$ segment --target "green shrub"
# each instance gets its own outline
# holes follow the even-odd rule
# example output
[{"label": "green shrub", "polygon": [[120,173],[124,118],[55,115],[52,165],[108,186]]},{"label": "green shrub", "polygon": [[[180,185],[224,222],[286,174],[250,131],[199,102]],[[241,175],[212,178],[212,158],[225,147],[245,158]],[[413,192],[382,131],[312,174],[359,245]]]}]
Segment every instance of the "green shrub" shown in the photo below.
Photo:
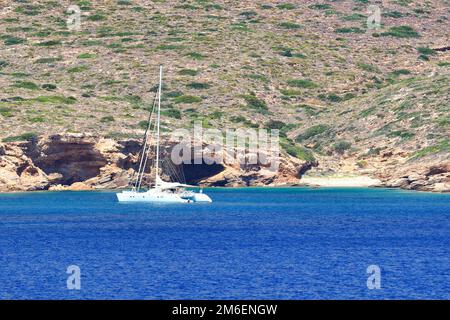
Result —
[{"label": "green shrub", "polygon": [[95,13],[97,14],[89,15],[87,18],[87,20],[94,21],[102,21],[106,20],[106,16],[103,15],[99,13]]},{"label": "green shrub", "polygon": [[428,56],[429,55],[435,55],[436,53],[436,51],[434,49],[426,47],[418,47],[417,50],[420,54]]},{"label": "green shrub", "polygon": [[303,94],[303,92],[299,90],[287,89],[283,89],[279,91],[284,95],[284,96],[289,97],[299,96]]},{"label": "green shrub", "polygon": [[450,122],[450,114],[446,115],[440,116],[434,121],[441,127],[445,127],[449,126]]},{"label": "green shrub", "polygon": [[276,129],[280,130],[287,125],[283,122],[282,121],[270,119],[265,125],[266,128],[271,129]]},{"label": "green shrub", "polygon": [[250,29],[246,23],[242,22],[237,22],[239,23],[232,23],[231,25],[231,29],[234,30],[246,32],[249,32],[250,30]]},{"label": "green shrub", "polygon": [[177,119],[181,119],[182,118],[181,111],[177,109],[170,108],[161,111],[161,114],[165,116]]},{"label": "green shrub", "polygon": [[240,13],[239,16],[240,16],[248,20],[253,19],[256,17],[257,17],[257,13],[255,11],[251,10],[249,11],[245,11]]},{"label": "green shrub", "polygon": [[32,82],[28,81],[17,81],[13,86],[17,88],[22,88],[32,90],[38,90],[39,88],[39,86]]},{"label": "green shrub", "polygon": [[197,89],[207,89],[211,87],[210,84],[206,83],[195,82],[191,82],[186,85],[188,88]]},{"label": "green shrub", "polygon": [[286,29],[299,29],[301,26],[298,24],[290,22],[283,22],[279,24],[280,27]]},{"label": "green shrub", "polygon": [[146,130],[148,127],[148,121],[143,120],[138,123],[138,127],[143,130]]},{"label": "green shrub", "polygon": [[314,4],[307,7],[311,8],[309,9],[325,10],[332,9],[331,5],[327,4]]},{"label": "green shrub", "polygon": [[400,18],[404,17],[404,14],[398,11],[390,11],[383,13],[382,16],[385,17]]},{"label": "green shrub", "polygon": [[246,101],[247,105],[247,107],[254,109],[259,112],[261,113],[265,113],[269,110],[265,101],[256,97],[256,96],[252,94],[247,94],[249,95],[243,95],[242,98]]},{"label": "green shrub", "polygon": [[48,40],[50,41],[46,41],[35,44],[35,46],[46,46],[44,47],[53,46],[60,45],[61,43],[61,41],[59,40]]},{"label": "green shrub", "polygon": [[21,38],[13,36],[5,35],[0,37],[4,40],[4,44],[10,46],[8,45],[13,45],[25,43],[26,41],[26,39]]},{"label": "green shrub", "polygon": [[264,75],[256,74],[249,74],[245,76],[250,79],[257,80],[264,82],[269,82],[269,80]]},{"label": "green shrub", "polygon": [[346,153],[344,152],[351,148],[351,143],[347,141],[338,141],[338,142],[334,144],[334,149],[337,153],[342,154]]},{"label": "green shrub", "polygon": [[312,116],[313,116],[319,113],[315,108],[309,105],[305,104],[299,104],[301,105],[297,105],[296,108],[300,108],[299,109],[304,111],[307,115]]},{"label": "green shrub", "polygon": [[13,114],[13,109],[8,107],[0,107],[0,115],[4,117],[11,117],[13,116],[12,112]]},{"label": "green shrub", "polygon": [[[15,12],[30,16],[34,16],[39,14],[40,13],[39,8],[39,6],[29,4],[25,4],[27,5],[20,6],[14,9]],[[22,1],[16,1],[19,2],[24,2]]]},{"label": "green shrub", "polygon": [[281,136],[280,140],[280,144],[283,149],[290,155],[299,159],[307,161],[315,161],[314,154],[313,156],[312,152],[305,148],[297,145],[291,140],[287,138]]},{"label": "green shrub", "polygon": [[35,59],[35,63],[43,64],[52,63],[59,61],[63,60],[62,59],[61,57],[49,57],[47,58],[40,58],[36,60]]},{"label": "green shrub", "polygon": [[359,13],[353,13],[353,14],[342,17],[342,20],[347,21],[355,21],[362,20],[368,18],[364,15]]},{"label": "green shrub", "polygon": [[372,114],[376,111],[376,107],[372,106],[373,107],[370,107],[360,112],[360,116],[362,117],[366,117]]},{"label": "green shrub", "polygon": [[282,3],[284,4],[279,4],[276,6],[278,9],[285,10],[292,10],[296,8],[297,7],[293,4],[289,3]]},{"label": "green shrub", "polygon": [[105,123],[114,122],[115,120],[113,116],[105,116],[101,118],[100,121],[101,123]]},{"label": "green shrub", "polygon": [[180,50],[184,48],[184,47],[180,45],[168,44],[161,44],[163,45],[159,45],[155,48],[158,50]]},{"label": "green shrub", "polygon": [[90,53],[84,53],[82,54],[81,54],[77,57],[80,59],[88,59],[95,58],[96,56],[96,54]]},{"label": "green shrub", "polygon": [[373,66],[373,65],[361,62],[360,61],[357,65],[359,68],[366,71],[379,73],[381,71],[377,68],[379,67]]},{"label": "green shrub", "polygon": [[343,34],[350,33],[365,33],[365,31],[364,30],[357,27],[341,27],[343,28],[339,28],[335,29],[335,32],[338,33],[345,33]]},{"label": "green shrub", "polygon": [[397,69],[399,70],[395,70],[390,73],[390,75],[394,76],[407,75],[411,74],[412,73],[408,70],[404,69]]},{"label": "green shrub", "polygon": [[179,71],[178,74],[183,75],[196,76],[199,72],[198,70],[190,69],[183,69]]},{"label": "green shrub", "polygon": [[356,162],[356,164],[358,167],[364,169],[362,168],[367,168],[368,166],[368,162],[364,160],[360,160]]},{"label": "green shrub", "polygon": [[42,87],[43,89],[48,90],[54,90],[58,87],[56,85],[52,84],[43,84]]},{"label": "green shrub", "polygon": [[320,124],[308,128],[304,133],[299,135],[296,137],[296,141],[300,142],[308,139],[315,136],[323,133],[329,129],[329,126],[324,124]]},{"label": "green shrub", "polygon": [[37,134],[33,133],[26,133],[16,136],[10,136],[3,139],[3,142],[8,142],[25,141],[29,141],[36,140],[37,138]]},{"label": "green shrub", "polygon": [[287,81],[288,85],[295,87],[302,88],[315,88],[318,86],[313,81],[306,79],[293,79]]},{"label": "green shrub", "polygon": [[415,159],[423,157],[427,155],[432,154],[443,152],[450,152],[450,145],[449,143],[450,139],[444,139],[436,144],[431,146],[426,147],[416,152],[411,158],[411,159]]},{"label": "green shrub", "polygon": [[334,93],[329,93],[331,94],[320,94],[319,93],[318,98],[325,101],[335,102],[339,102],[343,100],[344,99],[340,96]]},{"label": "green shrub", "polygon": [[220,111],[216,110],[217,111],[214,111],[208,115],[211,119],[214,119],[219,120],[224,116],[225,112]]},{"label": "green shrub", "polygon": [[388,32],[381,33],[381,36],[390,36],[400,38],[416,38],[420,37],[420,34],[411,27],[407,26],[403,25],[405,26],[395,26],[390,28]]},{"label": "green shrub", "polygon": [[70,68],[66,71],[69,73],[77,73],[82,72],[88,70],[88,66],[84,65],[80,65],[82,66],[78,66]]},{"label": "green shrub", "polygon": [[9,65],[10,64],[6,61],[2,60],[0,60],[0,70],[5,67]]},{"label": "green shrub", "polygon": [[244,116],[240,115],[238,116],[234,116],[230,117],[230,121],[234,123],[239,123],[247,121],[247,120]]},{"label": "green shrub", "polygon": [[397,131],[389,132],[388,137],[392,138],[395,137],[400,137],[402,139],[409,139],[413,137],[414,135],[415,134],[407,131],[399,130]]},{"label": "green shrub", "polygon": [[72,104],[76,103],[76,98],[72,97],[54,96],[40,96],[32,99],[33,101],[46,104]]},{"label": "green shrub", "polygon": [[28,119],[30,122],[35,123],[42,123],[46,121],[44,117],[42,116],[36,116],[38,117],[33,117]]},{"label": "green shrub", "polygon": [[199,53],[195,52],[191,52],[185,55],[189,57],[190,57],[195,60],[203,60],[206,56],[203,55]]},{"label": "green shrub", "polygon": [[176,104],[183,103],[189,104],[193,103],[197,103],[202,101],[202,98],[195,96],[187,95],[184,95],[177,97],[174,99]]}]

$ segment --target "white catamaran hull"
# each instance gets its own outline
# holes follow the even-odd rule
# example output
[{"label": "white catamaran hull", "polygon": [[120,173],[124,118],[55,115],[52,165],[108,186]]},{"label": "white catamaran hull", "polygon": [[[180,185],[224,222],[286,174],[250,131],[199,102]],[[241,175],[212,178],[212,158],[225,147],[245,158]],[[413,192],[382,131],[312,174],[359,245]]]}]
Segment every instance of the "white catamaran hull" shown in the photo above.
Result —
[{"label": "white catamaran hull", "polygon": [[201,193],[187,192],[179,194],[177,193],[170,193],[163,191],[158,191],[153,189],[143,192],[129,191],[125,191],[116,194],[119,202],[144,202],[167,203],[187,203],[200,202],[211,203],[212,201],[208,195]]},{"label": "white catamaran hull", "polygon": [[182,198],[177,194],[157,191],[153,190],[150,190],[145,192],[125,191],[116,194],[119,202],[153,202],[176,203],[185,203],[190,201]]}]

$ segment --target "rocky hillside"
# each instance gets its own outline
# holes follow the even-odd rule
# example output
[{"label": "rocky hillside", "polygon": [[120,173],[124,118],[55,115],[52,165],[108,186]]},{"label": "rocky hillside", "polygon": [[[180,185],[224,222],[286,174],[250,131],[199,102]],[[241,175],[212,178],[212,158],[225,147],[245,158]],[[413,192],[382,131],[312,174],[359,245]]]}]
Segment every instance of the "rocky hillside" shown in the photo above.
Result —
[{"label": "rocky hillside", "polygon": [[[161,63],[165,68],[163,130],[192,126],[195,121],[201,121],[205,127],[256,127],[281,129],[283,150],[301,161],[317,161],[320,165],[307,173],[312,176],[353,175],[365,174],[381,179],[385,185],[424,190],[444,191],[448,189],[449,135],[449,11],[448,1],[419,1],[405,0],[383,1],[356,0],[314,1],[218,1],[200,0],[186,1],[142,0],[80,1],[8,0],[0,3],[0,138],[6,143],[17,141],[23,144],[42,134],[86,133],[118,141],[140,137],[157,81],[157,68]],[[76,3],[81,10],[80,30],[69,30],[67,7]],[[381,11],[381,28],[368,29],[369,5],[378,5]]]},{"label": "rocky hillside", "polygon": [[[67,190],[110,189],[125,188],[130,185],[139,166],[139,152],[141,148],[141,141],[132,139],[119,141],[78,134],[48,136],[23,142],[0,143],[0,191]],[[302,173],[317,164],[307,161],[302,161],[283,153],[276,159],[279,163],[279,170],[270,170],[270,165],[254,164],[241,164],[237,161],[225,161],[220,164],[194,164],[193,158],[190,164],[183,164],[174,167],[170,160],[170,154],[175,141],[167,140],[161,152],[164,173],[171,172],[179,177],[179,181],[206,186],[224,186],[228,187],[245,186],[282,185],[298,183]],[[147,186],[153,182],[154,175],[148,173],[144,175],[143,184]],[[163,179],[171,179],[163,174]]]}]

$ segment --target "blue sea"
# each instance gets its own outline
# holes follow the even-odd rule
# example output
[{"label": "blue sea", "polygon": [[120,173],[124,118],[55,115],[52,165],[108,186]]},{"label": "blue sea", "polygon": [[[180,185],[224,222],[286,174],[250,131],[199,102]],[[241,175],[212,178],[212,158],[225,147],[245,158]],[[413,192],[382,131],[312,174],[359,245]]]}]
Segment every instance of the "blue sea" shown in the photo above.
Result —
[{"label": "blue sea", "polygon": [[[230,189],[205,189],[213,200],[212,204],[153,205],[149,204],[118,204],[114,192],[48,192],[0,194],[0,299],[433,299],[450,299],[450,195],[410,192],[398,190],[347,188],[328,189],[296,188],[264,188]],[[80,290],[69,290],[67,286],[67,268],[74,265],[80,268]],[[371,264],[379,267],[380,289],[368,289],[367,280],[372,274],[366,270]]]}]

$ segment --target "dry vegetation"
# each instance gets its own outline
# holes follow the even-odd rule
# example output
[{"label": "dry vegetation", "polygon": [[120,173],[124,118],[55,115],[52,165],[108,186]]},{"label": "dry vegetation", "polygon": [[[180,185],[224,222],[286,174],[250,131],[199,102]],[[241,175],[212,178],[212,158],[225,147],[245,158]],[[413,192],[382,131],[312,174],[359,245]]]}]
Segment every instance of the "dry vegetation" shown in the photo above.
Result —
[{"label": "dry vegetation", "polygon": [[[165,129],[190,126],[196,120],[209,127],[273,127],[281,129],[283,147],[291,154],[301,158],[353,155],[363,159],[388,147],[402,148],[412,158],[439,152],[448,152],[449,112],[449,53],[431,50],[449,45],[449,1],[383,1],[381,30],[366,29],[367,6],[378,2],[365,0],[307,1],[184,1],[145,0],[51,1],[11,0],[0,3],[0,137],[5,141],[24,139],[42,133],[87,132],[109,137],[126,138],[140,135],[155,89],[158,64],[165,65],[164,107],[163,120]],[[66,23],[69,4],[78,4],[82,11],[80,31],[68,31]]]}]

